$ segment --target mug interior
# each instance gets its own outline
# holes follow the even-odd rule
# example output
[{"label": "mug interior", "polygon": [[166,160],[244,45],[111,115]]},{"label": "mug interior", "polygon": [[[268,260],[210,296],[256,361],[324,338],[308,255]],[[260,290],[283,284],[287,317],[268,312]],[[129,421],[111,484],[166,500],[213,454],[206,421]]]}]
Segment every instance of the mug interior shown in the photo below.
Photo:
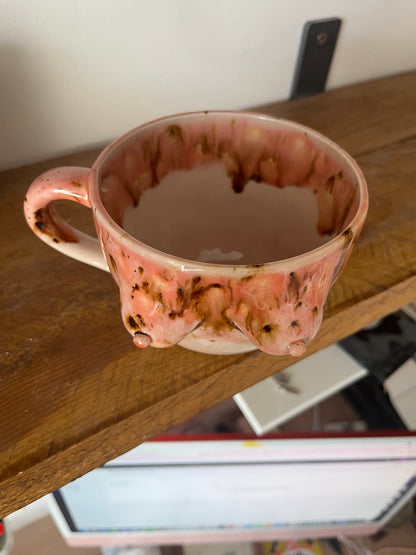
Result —
[{"label": "mug interior", "polygon": [[145,125],[129,134],[112,147],[99,168],[98,177],[100,199],[111,218],[131,236],[160,251],[194,261],[236,265],[261,264],[290,258],[310,251],[324,244],[348,227],[358,210],[360,199],[357,177],[347,157],[338,147],[315,132],[292,123],[248,113],[207,112],[173,116]]}]

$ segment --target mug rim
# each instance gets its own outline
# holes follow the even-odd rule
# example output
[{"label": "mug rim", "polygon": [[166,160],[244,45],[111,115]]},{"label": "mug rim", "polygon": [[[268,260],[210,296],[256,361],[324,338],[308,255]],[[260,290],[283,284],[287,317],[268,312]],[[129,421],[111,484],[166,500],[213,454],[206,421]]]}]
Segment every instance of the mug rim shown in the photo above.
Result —
[{"label": "mug rim", "polygon": [[[150,257],[162,265],[179,267],[184,271],[211,273],[220,271],[224,274],[236,276],[240,274],[244,276],[259,268],[266,273],[281,271],[293,270],[320,260],[340,249],[345,250],[355,239],[363,226],[368,210],[368,190],[366,181],[362,171],[353,157],[336,143],[318,131],[297,122],[250,111],[208,110],[186,112],[160,117],[144,123],[123,134],[108,145],[99,155],[93,165],[89,177],[89,195],[94,216],[125,248],[138,252],[144,257]],[[99,174],[102,167],[109,157],[126,141],[148,127],[180,118],[185,119],[204,116],[249,118],[266,121],[280,125],[285,128],[300,132],[317,139],[327,147],[329,151],[337,152],[351,169],[356,178],[360,197],[357,210],[349,224],[328,241],[317,247],[292,257],[258,264],[228,264],[201,262],[185,258],[159,250],[143,242],[129,234],[113,220],[102,203],[99,192]],[[352,241],[345,242],[345,236],[350,235],[349,230],[353,233]]]}]

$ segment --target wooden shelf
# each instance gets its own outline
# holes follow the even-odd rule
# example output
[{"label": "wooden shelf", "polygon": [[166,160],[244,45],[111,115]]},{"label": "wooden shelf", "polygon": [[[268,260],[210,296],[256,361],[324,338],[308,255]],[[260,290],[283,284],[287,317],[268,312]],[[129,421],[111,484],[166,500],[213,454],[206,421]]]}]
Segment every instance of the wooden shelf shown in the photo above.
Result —
[{"label": "wooden shelf", "polygon": [[[194,353],[181,348],[137,350],[121,324],[117,289],[110,276],[57,253],[39,241],[28,228],[23,217],[22,206],[25,193],[31,181],[46,169],[62,165],[90,166],[99,151],[90,151],[3,172],[0,176],[2,236],[0,246],[2,347],[1,352],[0,517],[59,487],[176,424],[290,365],[295,360],[289,357],[272,357],[259,352],[233,356],[211,356]],[[264,106],[256,110],[303,123],[319,130],[348,150],[357,160],[366,175],[370,193],[370,209],[366,224],[347,266],[330,294],[321,331],[307,350],[310,354],[348,335],[416,298],[416,72],[343,88],[310,98]],[[89,210],[70,207],[67,214],[86,228],[91,227]]]}]

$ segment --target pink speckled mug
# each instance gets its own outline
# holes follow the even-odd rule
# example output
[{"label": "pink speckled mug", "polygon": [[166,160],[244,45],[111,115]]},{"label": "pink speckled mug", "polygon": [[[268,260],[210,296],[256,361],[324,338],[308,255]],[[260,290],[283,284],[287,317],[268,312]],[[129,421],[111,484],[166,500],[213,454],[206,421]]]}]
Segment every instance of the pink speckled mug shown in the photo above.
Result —
[{"label": "pink speckled mug", "polygon": [[[73,167],[54,169],[40,176],[30,187],[25,200],[25,213],[28,224],[38,237],[62,253],[110,272],[120,288],[122,319],[136,346],[168,347],[177,344],[197,351],[215,354],[240,353],[258,348],[270,354],[303,355],[306,344],[318,333],[328,292],[343,266],[364,223],[368,205],[368,196],[365,180],[358,166],[347,153],[324,136],[302,125],[257,114],[240,112],[202,112],[170,116],[143,125],[121,137],[103,151],[91,169]],[[68,198],[91,208],[99,240],[81,233],[61,218],[51,201]]]}]

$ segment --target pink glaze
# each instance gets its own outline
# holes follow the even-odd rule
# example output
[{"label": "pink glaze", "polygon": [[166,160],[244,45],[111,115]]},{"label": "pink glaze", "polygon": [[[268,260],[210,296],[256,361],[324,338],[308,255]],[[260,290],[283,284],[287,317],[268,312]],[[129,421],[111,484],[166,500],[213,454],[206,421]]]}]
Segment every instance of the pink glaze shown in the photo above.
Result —
[{"label": "pink glaze", "polygon": [[[316,335],[322,320],[324,305],[329,291],[350,253],[364,222],[368,203],[365,181],[356,163],[338,147],[317,133],[296,124],[253,114],[212,112],[173,116],[143,126],[121,138],[103,152],[90,171],[88,189],[85,183],[85,170],[79,170],[83,176],[81,202],[91,206],[101,247],[111,272],[120,289],[122,320],[138,347],[167,347],[180,343],[192,349],[215,353],[241,352],[257,348],[271,354],[303,355],[307,343]],[[170,171],[190,169],[220,162],[225,165],[235,194],[242,194],[247,181],[259,181],[275,187],[305,187],[315,192],[319,210],[318,231],[322,234],[336,234],[335,238],[310,252],[282,261],[264,260],[265,264],[247,265],[211,264],[187,260],[154,249],[127,234],[122,228],[124,213],[128,206],[139,203],[142,193],[157,185]],[[29,190],[25,210],[29,224],[38,236],[56,248],[63,242],[77,240],[70,227],[53,218],[46,204],[56,197],[56,189],[47,188],[47,174],[37,180]],[[46,224],[39,222],[40,216],[47,214]],[[67,182],[74,182],[69,170],[66,175]],[[68,192],[70,199],[75,196],[73,185]],[[295,213],[292,225],[297,225]]]}]

